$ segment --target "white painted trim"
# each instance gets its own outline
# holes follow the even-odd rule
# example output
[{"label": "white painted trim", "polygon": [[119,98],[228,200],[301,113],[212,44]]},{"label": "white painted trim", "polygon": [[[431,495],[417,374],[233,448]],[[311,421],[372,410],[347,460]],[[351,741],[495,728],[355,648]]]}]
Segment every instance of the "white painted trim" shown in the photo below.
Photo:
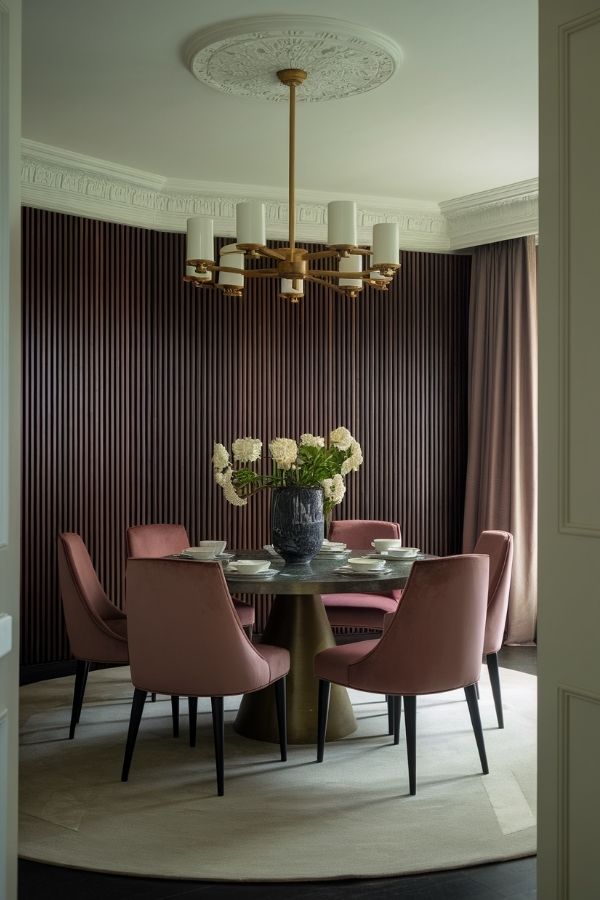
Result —
[{"label": "white painted trim", "polygon": [[[215,233],[225,237],[235,237],[235,204],[245,198],[263,198],[266,204],[268,235],[276,239],[286,238],[288,233],[287,194],[284,188],[259,185],[230,184],[170,178],[28,140],[22,140],[22,201],[25,205],[125,224],[168,231],[185,231],[187,217],[204,214],[215,220]],[[398,222],[403,249],[446,252],[537,232],[537,180],[531,180],[440,203],[364,195],[356,197],[358,207],[359,241],[370,243],[373,223]],[[327,201],[348,198],[343,194],[297,190],[297,237],[301,240],[322,242],[326,239]]]}]

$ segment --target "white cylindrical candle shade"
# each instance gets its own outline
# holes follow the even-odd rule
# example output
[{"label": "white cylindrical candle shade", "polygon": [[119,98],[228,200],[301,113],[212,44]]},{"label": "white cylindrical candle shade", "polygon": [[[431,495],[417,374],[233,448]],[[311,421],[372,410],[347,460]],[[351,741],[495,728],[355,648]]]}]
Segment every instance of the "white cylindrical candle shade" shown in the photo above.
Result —
[{"label": "white cylindrical candle shade", "polygon": [[[297,281],[295,282],[291,279],[282,278],[280,285],[280,293],[296,297],[303,297],[303,281]],[[298,284],[298,288],[294,288],[294,284]]]},{"label": "white cylindrical candle shade", "polygon": [[[230,244],[225,246],[221,249],[219,265],[242,269],[244,268],[244,254],[240,252],[234,252],[237,244]],[[219,274],[218,284],[222,286],[235,287],[243,288],[244,284],[244,276],[240,274],[220,271]]]},{"label": "white cylindrical candle shade", "polygon": [[328,246],[357,246],[357,224],[356,203],[353,201],[333,201],[328,204]]},{"label": "white cylindrical candle shade", "polygon": [[187,219],[187,229],[186,260],[195,259],[202,259],[215,262],[214,248],[213,220],[202,216],[197,216]]},{"label": "white cylindrical candle shade", "polygon": [[399,228],[398,224],[392,223],[380,223],[373,226],[373,265],[387,264],[392,265],[399,265]]},{"label": "white cylindrical candle shade", "polygon": [[236,204],[236,224],[237,244],[257,244],[262,246],[266,245],[265,204],[259,201],[253,200]]},{"label": "white cylindrical candle shade", "polygon": [[[350,256],[340,258],[339,265],[339,269],[340,273],[345,272],[362,272],[362,255],[351,254]],[[338,282],[340,287],[361,288],[363,283],[361,278],[346,278],[340,277]]]}]

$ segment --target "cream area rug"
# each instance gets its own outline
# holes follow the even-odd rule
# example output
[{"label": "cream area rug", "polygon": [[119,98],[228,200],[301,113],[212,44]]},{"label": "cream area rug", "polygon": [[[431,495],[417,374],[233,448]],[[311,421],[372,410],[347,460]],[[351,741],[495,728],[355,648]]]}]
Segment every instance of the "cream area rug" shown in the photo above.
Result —
[{"label": "cream area rug", "polygon": [[388,737],[386,706],[381,696],[351,692],[359,729],[351,736],[327,745],[323,764],[315,764],[315,746],[290,746],[287,763],[279,762],[277,746],[240,737],[232,729],[237,699],[227,701],[225,733],[225,797],[217,798],[209,701],[199,703],[197,748],[188,747],[186,704],[182,701],[180,738],[172,738],[169,698],[146,704],[128,784],[119,782],[132,693],[127,667],[91,672],[76,739],[67,740],[74,678],[63,678],[27,686],[21,689],[22,713],[20,855],[29,859],[106,872],[189,879],[271,881],[385,876],[450,868],[535,854],[536,677],[501,669],[506,728],[498,730],[485,666],[481,684],[481,711],[491,774],[482,776],[463,692],[435,695],[417,701],[417,796],[409,797],[403,726],[399,747]]}]

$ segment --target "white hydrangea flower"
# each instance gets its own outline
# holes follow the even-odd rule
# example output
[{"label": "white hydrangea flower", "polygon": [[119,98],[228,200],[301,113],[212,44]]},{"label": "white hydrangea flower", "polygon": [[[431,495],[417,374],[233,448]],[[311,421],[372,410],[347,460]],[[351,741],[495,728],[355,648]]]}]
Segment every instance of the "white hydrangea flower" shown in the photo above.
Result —
[{"label": "white hydrangea flower", "polygon": [[236,439],[232,445],[232,450],[234,459],[239,462],[254,462],[260,458],[262,447],[262,442],[258,439],[250,437]]},{"label": "white hydrangea flower", "polygon": [[313,435],[310,433],[306,433],[301,435],[300,440],[300,446],[307,446],[321,448],[325,446],[325,439],[322,437]]},{"label": "white hydrangea flower", "polygon": [[342,463],[341,470],[341,475],[344,476],[353,471],[357,471],[363,461],[362,449],[360,445],[357,441],[353,440],[350,446],[350,456]]},{"label": "white hydrangea flower", "polygon": [[335,505],[341,503],[346,491],[346,487],[343,479],[340,474],[336,474],[332,478],[324,479],[321,483],[323,490],[325,500],[329,500]]},{"label": "white hydrangea flower", "polygon": [[298,447],[296,441],[292,439],[282,438],[276,438],[270,442],[269,449],[272,457],[277,466],[283,470],[289,470],[296,461],[298,453]]},{"label": "white hydrangea flower", "polygon": [[352,435],[348,429],[342,426],[337,428],[330,433],[329,440],[330,444],[335,446],[340,450],[344,451],[349,449],[354,439],[353,439]]},{"label": "white hydrangea flower", "polygon": [[247,498],[243,498],[238,495],[232,481],[231,469],[223,474],[223,479],[222,486],[225,498],[231,504],[235,506],[247,506]]},{"label": "white hydrangea flower", "polygon": [[218,485],[223,486],[225,483],[226,479],[226,475],[222,472],[216,472],[215,475],[215,480]]},{"label": "white hydrangea flower", "polygon": [[214,447],[212,460],[214,468],[218,472],[225,470],[229,466],[230,462],[229,453],[223,444],[215,442]]},{"label": "white hydrangea flower", "polygon": [[341,503],[346,492],[346,486],[343,478],[341,474],[337,474],[333,476],[332,498],[331,499],[335,505]]}]

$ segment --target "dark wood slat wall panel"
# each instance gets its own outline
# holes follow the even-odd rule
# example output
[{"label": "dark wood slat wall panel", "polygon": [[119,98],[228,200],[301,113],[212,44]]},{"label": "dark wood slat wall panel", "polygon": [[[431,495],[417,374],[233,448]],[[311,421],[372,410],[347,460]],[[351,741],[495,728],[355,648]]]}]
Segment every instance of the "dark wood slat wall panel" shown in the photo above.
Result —
[{"label": "dark wood slat wall panel", "polygon": [[[401,274],[388,295],[365,291],[355,302],[328,296],[314,285],[298,307],[279,300],[273,283],[252,283],[243,300],[183,285],[184,235],[157,232],[26,208],[23,217],[23,595],[22,662],[30,664],[69,658],[57,583],[56,536],[63,529],[82,533],[108,595],[121,605],[126,529],[129,524],[168,521],[185,523],[191,539],[224,537],[236,547],[261,546],[269,537],[269,497],[263,493],[242,510],[230,508],[213,482],[210,458],[214,439],[228,444],[238,435],[297,436],[304,431],[324,434],[339,424],[346,424],[363,444],[365,464],[349,481],[349,490],[338,516],[400,520],[405,542],[439,554],[460,551],[467,433],[466,397],[469,257],[404,252]],[[269,599],[257,601],[259,631],[268,615]]]}]

